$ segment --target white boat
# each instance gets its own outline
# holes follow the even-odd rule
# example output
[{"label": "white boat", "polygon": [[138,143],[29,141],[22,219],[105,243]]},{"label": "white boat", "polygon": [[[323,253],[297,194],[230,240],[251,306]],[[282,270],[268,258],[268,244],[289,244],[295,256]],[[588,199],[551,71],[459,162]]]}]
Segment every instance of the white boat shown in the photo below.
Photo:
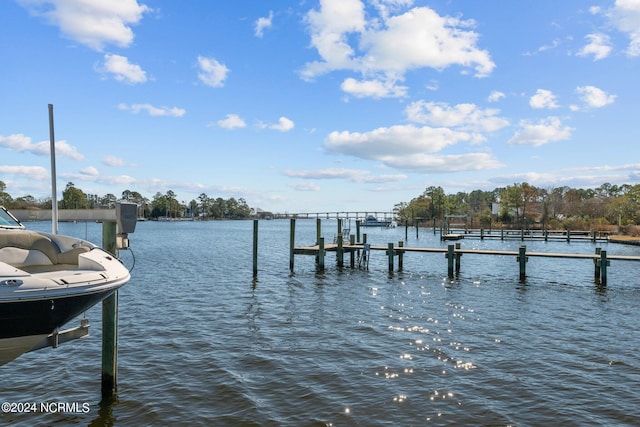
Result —
[{"label": "white boat", "polygon": [[380,220],[374,216],[370,215],[360,224],[363,227],[390,227],[393,221],[389,220]]},{"label": "white boat", "polygon": [[31,350],[66,323],[106,298],[131,279],[129,271],[115,256],[89,242],[76,238],[28,230],[11,214],[0,205],[0,366]]}]

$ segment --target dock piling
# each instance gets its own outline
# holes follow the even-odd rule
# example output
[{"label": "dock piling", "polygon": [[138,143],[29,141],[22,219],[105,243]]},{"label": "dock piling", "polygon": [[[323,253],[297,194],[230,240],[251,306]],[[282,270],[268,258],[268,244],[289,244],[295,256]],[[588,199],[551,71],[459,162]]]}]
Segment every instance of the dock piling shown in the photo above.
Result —
[{"label": "dock piling", "polygon": [[337,264],[340,268],[344,266],[344,257],[343,242],[343,238],[342,219],[338,218],[337,221],[337,227],[338,227],[336,240],[337,246],[336,254]]},{"label": "dock piling", "polygon": [[256,218],[253,222],[253,278],[257,277],[258,269],[258,221]]},{"label": "dock piling", "polygon": [[[607,256],[606,252],[597,247],[595,254],[565,253],[526,252],[526,245],[521,245],[518,251],[466,249],[462,249],[460,243],[451,244],[444,248],[406,247],[403,241],[399,241],[395,247],[393,243],[377,246],[370,245],[367,241],[367,233],[362,234],[362,241],[358,241],[354,235],[350,235],[348,244],[344,239],[341,229],[337,241],[326,245],[324,237],[319,237],[315,245],[296,248],[294,239],[295,231],[295,220],[291,218],[291,226],[290,243],[291,247],[290,260],[290,268],[293,272],[294,255],[298,254],[315,256],[317,271],[324,271],[326,252],[337,252],[337,263],[339,267],[344,267],[344,255],[347,251],[351,257],[350,264],[353,269],[357,261],[358,266],[367,268],[371,251],[386,251],[388,259],[388,269],[391,274],[394,268],[393,256],[398,255],[398,271],[403,271],[404,267],[403,263],[405,253],[410,252],[437,253],[443,253],[447,259],[449,278],[461,272],[461,255],[466,254],[514,256],[519,264],[520,281],[526,281],[526,265],[530,256],[537,257],[587,259],[591,260],[594,264],[594,280],[604,286],[607,281],[607,269],[611,260],[640,261],[640,256],[618,255]],[[517,238],[523,236],[521,230],[512,234],[501,228],[501,238],[513,236]],[[560,235],[561,240],[567,235]],[[320,224],[318,220],[318,230],[320,230]],[[533,239],[529,233],[527,237]],[[585,240],[591,240],[590,236]]]},{"label": "dock piling", "polygon": [[[117,390],[117,338],[118,316],[118,291],[116,291],[102,302],[102,363],[101,386],[101,394],[103,399],[111,399]],[[105,221],[103,224],[103,241],[102,246],[110,253],[117,256],[116,241],[116,221]]]},{"label": "dock piling", "polygon": [[318,247],[319,245],[318,258],[318,263],[317,268],[320,272],[324,271],[325,267],[325,245],[324,238],[320,236]]},{"label": "dock piling", "polygon": [[602,286],[606,286],[607,282],[607,266],[609,265],[609,261],[607,259],[606,250],[601,250],[600,255],[601,255],[600,262],[600,272],[601,270],[600,279],[600,283]]},{"label": "dock piling", "polygon": [[519,273],[520,281],[522,281],[526,280],[526,264],[528,260],[528,258],[526,255],[526,245],[521,245],[519,249],[519,254],[517,258],[517,259],[519,263]]},{"label": "dock piling", "polygon": [[454,260],[455,256],[454,251],[454,246],[453,244],[449,244],[447,248],[447,252],[445,255],[448,261],[448,275],[450,278],[453,277],[454,273]]},{"label": "dock piling", "polygon": [[461,263],[461,259],[462,253],[458,252],[461,248],[461,247],[460,243],[456,243],[455,246],[456,251],[455,254],[455,273],[458,274],[460,273]]},{"label": "dock piling", "polygon": [[291,219],[290,220],[290,263],[289,261],[290,267],[290,271],[293,272],[294,270],[294,260],[295,238],[295,219],[293,218]]}]

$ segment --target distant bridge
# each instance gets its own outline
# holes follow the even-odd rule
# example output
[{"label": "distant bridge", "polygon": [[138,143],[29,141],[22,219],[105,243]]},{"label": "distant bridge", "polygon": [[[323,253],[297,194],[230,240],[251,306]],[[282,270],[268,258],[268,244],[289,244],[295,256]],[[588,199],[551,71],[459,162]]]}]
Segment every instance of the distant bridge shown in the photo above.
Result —
[{"label": "distant bridge", "polygon": [[307,212],[297,213],[274,213],[270,215],[274,219],[285,219],[289,218],[312,219],[328,219],[332,218],[339,219],[365,219],[369,216],[373,216],[378,219],[393,220],[395,216],[394,212],[382,211],[328,211],[324,212],[319,212],[311,213]]}]

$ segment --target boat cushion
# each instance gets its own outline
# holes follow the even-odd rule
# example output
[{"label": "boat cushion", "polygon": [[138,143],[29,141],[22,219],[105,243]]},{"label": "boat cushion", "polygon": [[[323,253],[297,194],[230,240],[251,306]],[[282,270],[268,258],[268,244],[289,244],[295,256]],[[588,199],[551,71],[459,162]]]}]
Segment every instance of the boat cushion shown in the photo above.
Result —
[{"label": "boat cushion", "polygon": [[77,248],[61,253],[57,245],[47,237],[35,233],[20,231],[0,231],[0,261],[5,262],[18,268],[28,266],[40,265],[67,264],[78,264],[78,254],[88,251],[90,248],[82,247]]},{"label": "boat cushion", "polygon": [[39,250],[31,250],[15,247],[2,247],[0,250],[0,261],[4,262],[17,268],[33,265],[51,265],[53,264],[51,260],[46,254]]}]

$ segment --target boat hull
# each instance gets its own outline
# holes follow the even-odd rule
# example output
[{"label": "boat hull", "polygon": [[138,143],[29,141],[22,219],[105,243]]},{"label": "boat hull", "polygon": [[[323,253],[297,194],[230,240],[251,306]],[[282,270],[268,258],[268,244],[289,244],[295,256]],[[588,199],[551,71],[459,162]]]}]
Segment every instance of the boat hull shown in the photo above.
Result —
[{"label": "boat hull", "polygon": [[29,351],[55,331],[76,317],[115,292],[115,288],[79,294],[24,301],[0,302],[0,366],[13,360],[24,353]]},{"label": "boat hull", "polygon": [[114,292],[114,287],[104,290],[57,297],[44,297],[40,299],[24,301],[0,302],[0,339],[43,334],[48,335],[91,307],[106,298]]},{"label": "boat hull", "polygon": [[32,349],[38,344],[47,339],[48,334],[42,334],[38,335],[34,335],[0,339],[0,366],[1,366],[13,360]]}]

